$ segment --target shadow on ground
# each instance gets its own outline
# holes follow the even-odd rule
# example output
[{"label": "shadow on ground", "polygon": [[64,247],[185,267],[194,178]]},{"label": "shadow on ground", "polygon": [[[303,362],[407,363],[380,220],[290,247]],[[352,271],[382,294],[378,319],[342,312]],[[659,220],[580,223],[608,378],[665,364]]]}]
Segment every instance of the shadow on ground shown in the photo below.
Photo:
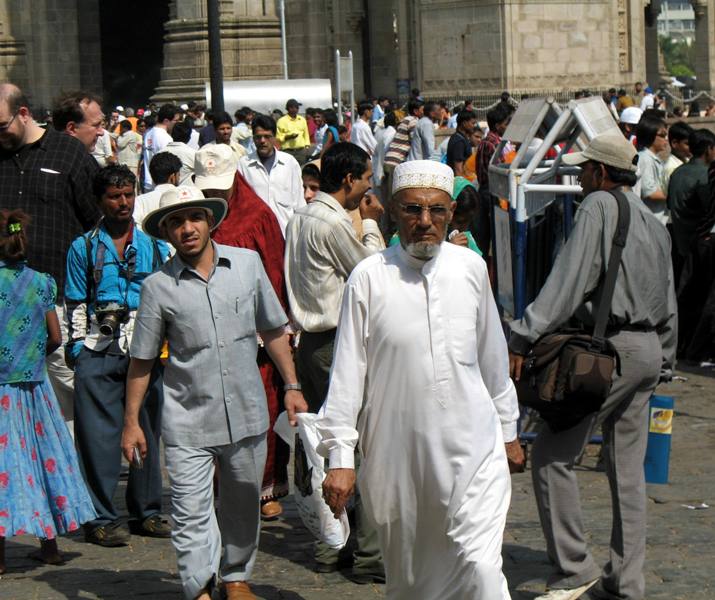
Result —
[{"label": "shadow on ground", "polygon": [[46,572],[33,579],[44,582],[68,600],[82,600],[89,597],[105,600],[144,598],[154,600],[175,599],[183,597],[179,581],[170,574],[164,571],[146,569],[142,570],[127,570],[115,571],[104,569],[87,569],[61,568],[50,572]]}]

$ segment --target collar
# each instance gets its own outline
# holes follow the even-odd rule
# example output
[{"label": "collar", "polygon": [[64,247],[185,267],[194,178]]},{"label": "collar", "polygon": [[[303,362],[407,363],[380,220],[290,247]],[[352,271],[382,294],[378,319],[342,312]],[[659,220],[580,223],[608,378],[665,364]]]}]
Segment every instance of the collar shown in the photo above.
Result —
[{"label": "collar", "polygon": [[[226,253],[225,247],[210,240],[214,250],[213,269],[212,274],[219,265],[226,266],[230,268],[231,264],[231,259]],[[184,262],[178,253],[176,253],[170,262],[173,270],[172,275],[176,281],[177,285],[180,281],[181,275],[186,271],[194,273],[195,272],[194,268]]]},{"label": "collar", "polygon": [[[265,171],[265,168],[260,158],[257,153],[256,149],[246,156],[251,166],[252,165],[260,165]],[[285,164],[283,161],[282,152],[276,149],[275,152],[274,166],[277,164]]]},{"label": "collar", "polygon": [[645,152],[655,159],[658,163],[663,163],[663,160],[649,148],[644,148]]},{"label": "collar", "polygon": [[153,192],[160,192],[160,194],[163,194],[164,192],[174,188],[175,187],[177,187],[170,183],[160,183],[162,184],[157,184],[154,188]]},{"label": "collar", "polygon": [[118,256],[114,242],[105,225],[104,220],[101,220],[97,228],[99,239],[119,261],[126,260],[129,248],[133,248],[135,253],[137,252],[138,238],[143,235],[148,237],[136,228],[133,220],[132,222],[130,231],[125,244],[122,257]]},{"label": "collar", "polygon": [[398,243],[398,255],[403,262],[412,269],[417,270],[425,274],[426,274],[434,269],[441,254],[443,241],[439,246],[439,250],[434,257],[426,261],[418,259],[409,254],[402,245],[402,243]]},{"label": "collar", "polygon": [[317,202],[326,206],[339,214],[342,218],[346,219],[352,223],[352,219],[347,211],[334,197],[327,193],[320,191],[318,191],[315,196],[313,202]]},{"label": "collar", "polygon": [[27,265],[27,260],[13,261],[0,260],[0,268],[25,268]]}]

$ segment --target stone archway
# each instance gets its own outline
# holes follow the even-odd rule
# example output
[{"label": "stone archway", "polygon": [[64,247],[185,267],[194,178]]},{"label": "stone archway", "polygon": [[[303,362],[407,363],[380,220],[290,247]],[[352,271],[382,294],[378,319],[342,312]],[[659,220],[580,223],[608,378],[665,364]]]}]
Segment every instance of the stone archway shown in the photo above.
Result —
[{"label": "stone archway", "polygon": [[697,89],[710,92],[715,88],[715,46],[712,42],[715,38],[715,0],[691,0],[695,15],[695,21],[696,33],[695,37],[696,51],[696,62],[695,67],[697,82]]},{"label": "stone archway", "polygon": [[661,11],[662,5],[661,0],[646,0],[644,8],[644,32],[646,71],[646,79],[651,87],[655,88],[661,86],[661,82],[668,78],[668,73],[665,67],[663,56],[659,46],[657,19]]}]

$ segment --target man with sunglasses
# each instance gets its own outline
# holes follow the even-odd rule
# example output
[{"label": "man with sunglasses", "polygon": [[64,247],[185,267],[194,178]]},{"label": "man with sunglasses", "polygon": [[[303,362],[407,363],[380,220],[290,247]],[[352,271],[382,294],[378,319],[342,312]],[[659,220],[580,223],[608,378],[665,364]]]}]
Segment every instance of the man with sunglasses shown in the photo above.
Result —
[{"label": "man with sunglasses", "polygon": [[[318,412],[326,397],[340,306],[347,278],[360,261],[385,248],[378,224],[384,209],[373,195],[368,195],[372,173],[371,162],[367,153],[355,144],[344,142],[330,146],[321,159],[320,187],[311,204],[297,210],[287,227],[285,264],[287,289],[292,320],[301,332],[300,341],[296,354],[297,372],[310,412]],[[359,502],[356,509],[358,546],[350,578],[357,583],[385,582],[375,531],[366,525],[362,506]],[[315,547],[316,572],[329,572],[338,570],[338,552],[320,543]],[[362,218],[362,236],[358,238],[348,211],[358,209]]]},{"label": "man with sunglasses", "polygon": [[376,524],[387,575],[387,596],[390,600],[463,598],[493,600],[510,598],[502,571],[501,544],[510,497],[510,468],[522,470],[524,458],[517,437],[518,404],[515,389],[509,377],[507,347],[484,260],[471,250],[444,242],[455,206],[451,196],[455,179],[451,168],[435,161],[409,161],[396,167],[393,180],[393,215],[398,225],[401,243],[360,263],[349,277],[342,302],[329,390],[317,427],[322,440],[317,450],[329,460],[329,471],[322,488],[324,497],[337,516],[352,493],[355,483],[353,450],[359,442],[361,453],[360,493],[372,521]]}]

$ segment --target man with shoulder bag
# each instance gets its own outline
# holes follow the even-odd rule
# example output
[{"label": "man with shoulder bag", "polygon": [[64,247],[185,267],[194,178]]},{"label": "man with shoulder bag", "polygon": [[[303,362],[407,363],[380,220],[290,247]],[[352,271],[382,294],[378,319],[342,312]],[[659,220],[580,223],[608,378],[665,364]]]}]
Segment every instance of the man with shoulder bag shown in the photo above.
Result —
[{"label": "man with shoulder bag", "polygon": [[[645,593],[643,567],[645,555],[646,495],[643,465],[648,433],[648,401],[659,381],[669,378],[675,359],[677,316],[668,233],[630,188],[636,183],[635,150],[622,136],[603,134],[594,138],[585,150],[562,157],[565,164],[581,166],[580,180],[584,197],[572,231],[539,295],[526,309],[523,318],[510,323],[510,369],[520,391],[520,402],[537,407],[547,422],[532,446],[532,476],[539,514],[553,571],[541,600],[573,600],[580,598],[643,600]],[[613,520],[609,561],[601,570],[588,550],[582,522],[577,480],[573,468],[596,423],[602,421],[605,464],[612,497]],[[574,319],[582,325],[583,332],[552,335]]]}]

